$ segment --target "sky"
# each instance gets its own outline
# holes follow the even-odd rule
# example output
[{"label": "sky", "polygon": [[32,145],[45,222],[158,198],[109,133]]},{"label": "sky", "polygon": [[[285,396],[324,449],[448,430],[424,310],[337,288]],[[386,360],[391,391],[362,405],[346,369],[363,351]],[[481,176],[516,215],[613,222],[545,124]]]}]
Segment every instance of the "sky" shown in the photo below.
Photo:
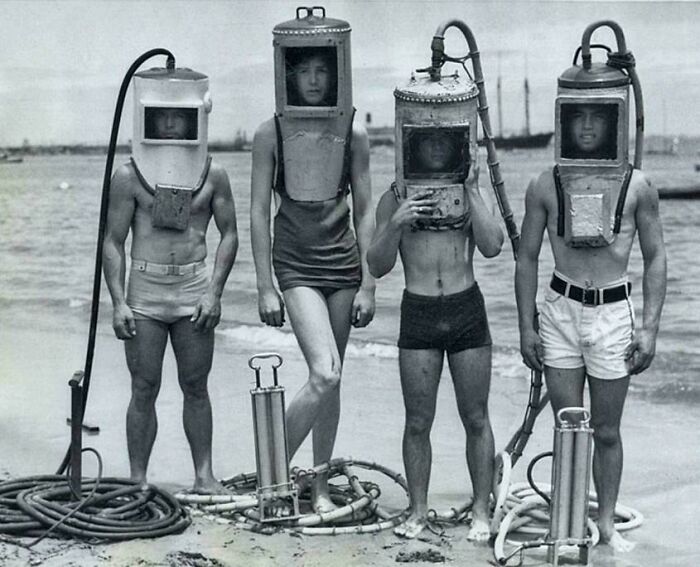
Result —
[{"label": "sky", "polygon": [[[209,126],[210,140],[231,140],[239,128],[251,137],[257,125],[274,113],[272,27],[293,18],[300,0],[150,0],[32,1],[6,0],[2,3],[0,77],[0,147],[21,144],[25,139],[32,143],[107,143],[118,89],[126,69],[142,52],[155,47],[166,47],[174,53],[178,64],[208,74],[214,106]],[[647,134],[700,135],[700,43],[697,38],[700,2],[469,1],[411,0],[325,0],[327,16],[348,21],[352,27],[353,94],[359,117],[371,112],[374,125],[393,125],[393,88],[408,82],[412,71],[430,63],[430,40],[439,23],[447,19],[460,18],[470,27],[480,48],[494,128],[497,132],[496,77],[502,75],[504,133],[517,133],[524,127],[523,79],[527,76],[531,92],[531,122],[533,131],[552,130],[556,78],[569,67],[586,25],[601,19],[614,19],[624,28],[628,48],[634,53],[644,93]],[[458,56],[466,49],[458,30],[448,31],[447,52]],[[131,136],[132,108],[128,98],[119,139],[126,142]],[[614,35],[607,28],[594,34],[594,41],[613,45]],[[155,58],[144,67],[163,66],[163,58]]]}]

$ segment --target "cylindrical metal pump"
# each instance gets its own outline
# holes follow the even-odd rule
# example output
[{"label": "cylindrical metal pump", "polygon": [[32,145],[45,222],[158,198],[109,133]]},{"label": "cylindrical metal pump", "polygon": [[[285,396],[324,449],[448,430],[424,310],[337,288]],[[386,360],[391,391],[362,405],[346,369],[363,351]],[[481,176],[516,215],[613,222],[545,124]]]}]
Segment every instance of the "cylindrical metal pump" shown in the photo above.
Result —
[{"label": "cylindrical metal pump", "polygon": [[552,542],[550,550],[550,562],[557,564],[559,545],[579,545],[583,554],[590,542],[586,535],[593,430],[589,427],[590,415],[584,408],[569,407],[558,410],[554,432],[554,456],[552,472],[552,490],[549,537]]},{"label": "cylindrical metal pump", "polygon": [[[278,384],[277,370],[282,363],[282,357],[276,353],[259,353],[249,359],[248,366],[256,372],[256,387],[251,392],[256,454],[257,490],[260,508],[260,521],[272,521],[292,518],[298,515],[298,503],[296,487],[290,481],[285,415],[284,388]],[[273,386],[261,387],[260,366],[255,364],[256,360],[269,358],[277,359],[272,365],[273,377]],[[282,508],[286,508],[288,512],[281,516],[278,511]],[[288,506],[278,506],[279,500],[285,500]]]}]

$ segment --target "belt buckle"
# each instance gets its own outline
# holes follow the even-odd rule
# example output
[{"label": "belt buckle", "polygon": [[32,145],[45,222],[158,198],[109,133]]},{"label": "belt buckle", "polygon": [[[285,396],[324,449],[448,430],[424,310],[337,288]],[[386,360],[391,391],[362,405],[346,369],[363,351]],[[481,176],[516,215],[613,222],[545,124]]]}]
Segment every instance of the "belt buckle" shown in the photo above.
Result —
[{"label": "belt buckle", "polygon": [[582,294],[581,301],[584,306],[597,306],[597,288],[587,288],[582,290]]},{"label": "belt buckle", "polygon": [[176,269],[180,267],[179,266],[173,265],[167,265],[166,270],[166,275],[179,275],[179,271]]}]

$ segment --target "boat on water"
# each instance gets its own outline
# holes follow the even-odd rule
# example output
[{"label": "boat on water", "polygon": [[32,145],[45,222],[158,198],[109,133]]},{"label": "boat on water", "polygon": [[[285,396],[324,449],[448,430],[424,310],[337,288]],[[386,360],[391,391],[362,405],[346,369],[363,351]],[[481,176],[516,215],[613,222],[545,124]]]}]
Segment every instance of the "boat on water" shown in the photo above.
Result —
[{"label": "boat on water", "polygon": [[[498,136],[494,136],[493,139],[497,149],[502,149],[506,150],[515,149],[529,149],[544,148],[548,146],[554,133],[553,131],[534,134],[531,133],[530,122],[529,95],[529,85],[527,77],[524,79],[525,123],[525,127],[522,134],[507,136],[503,136],[503,125],[501,95],[501,78],[499,73],[497,81],[497,104],[499,131]],[[478,145],[484,145],[485,141],[481,139]]]},{"label": "boat on water", "polygon": [[5,153],[1,153],[3,154],[0,154],[0,164],[7,163],[19,163],[23,162],[23,157],[18,155],[14,155]]},{"label": "boat on water", "polygon": [[659,187],[658,189],[659,199],[664,200],[670,200],[674,199],[679,200],[700,199],[700,184],[691,185],[678,187]]}]

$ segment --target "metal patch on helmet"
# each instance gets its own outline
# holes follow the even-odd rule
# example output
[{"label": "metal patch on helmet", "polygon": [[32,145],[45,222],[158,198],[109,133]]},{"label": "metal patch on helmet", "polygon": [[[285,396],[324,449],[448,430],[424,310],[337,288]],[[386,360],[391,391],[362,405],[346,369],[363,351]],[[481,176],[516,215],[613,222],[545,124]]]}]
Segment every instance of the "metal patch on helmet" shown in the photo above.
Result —
[{"label": "metal patch on helmet", "polygon": [[571,232],[573,238],[590,237],[595,237],[604,234],[604,215],[605,209],[603,195],[599,194],[588,195],[582,194],[575,194],[571,196],[570,206]]},{"label": "metal patch on helmet", "polygon": [[189,223],[191,212],[192,189],[184,187],[172,185],[166,185],[156,184],[155,191],[154,201],[152,209],[152,226],[159,228],[165,228],[179,230],[185,230]]}]

